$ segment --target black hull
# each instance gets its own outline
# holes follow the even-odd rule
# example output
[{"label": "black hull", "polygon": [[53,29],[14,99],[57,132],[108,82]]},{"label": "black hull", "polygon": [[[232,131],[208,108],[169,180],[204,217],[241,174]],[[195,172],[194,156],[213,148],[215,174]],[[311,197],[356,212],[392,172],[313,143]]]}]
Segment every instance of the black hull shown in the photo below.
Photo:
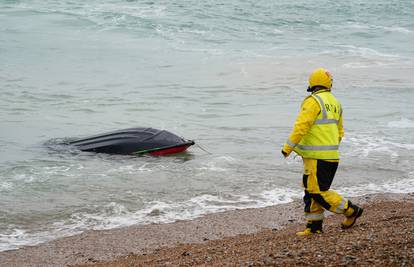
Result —
[{"label": "black hull", "polygon": [[75,140],[70,142],[70,144],[83,151],[112,154],[135,155],[147,154],[160,155],[170,154],[183,152],[190,146],[194,144],[194,141],[184,139],[170,132],[163,130],[159,130],[151,128],[130,128],[106,133]]}]

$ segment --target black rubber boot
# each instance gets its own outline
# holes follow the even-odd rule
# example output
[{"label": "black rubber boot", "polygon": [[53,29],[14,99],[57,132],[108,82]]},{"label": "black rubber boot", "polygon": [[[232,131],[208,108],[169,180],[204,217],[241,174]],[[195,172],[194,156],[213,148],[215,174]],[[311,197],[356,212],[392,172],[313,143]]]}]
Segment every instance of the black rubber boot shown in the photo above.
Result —
[{"label": "black rubber boot", "polygon": [[344,214],[346,218],[344,220],[341,225],[342,229],[347,229],[352,227],[355,223],[357,218],[358,218],[362,215],[363,211],[363,209],[353,204],[349,201],[348,204],[348,208],[346,209]]}]

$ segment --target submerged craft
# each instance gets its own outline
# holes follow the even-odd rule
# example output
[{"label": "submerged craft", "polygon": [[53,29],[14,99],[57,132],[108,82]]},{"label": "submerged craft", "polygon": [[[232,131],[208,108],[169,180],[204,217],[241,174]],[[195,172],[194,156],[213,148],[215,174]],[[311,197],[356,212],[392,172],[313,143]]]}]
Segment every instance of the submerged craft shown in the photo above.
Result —
[{"label": "submerged craft", "polygon": [[159,156],[184,152],[189,147],[195,144],[194,141],[184,139],[168,131],[149,128],[128,128],[130,129],[125,129],[92,136],[85,138],[79,139],[69,142],[69,144],[76,146],[79,150],[100,153],[132,155],[138,155],[149,154],[155,156]]}]

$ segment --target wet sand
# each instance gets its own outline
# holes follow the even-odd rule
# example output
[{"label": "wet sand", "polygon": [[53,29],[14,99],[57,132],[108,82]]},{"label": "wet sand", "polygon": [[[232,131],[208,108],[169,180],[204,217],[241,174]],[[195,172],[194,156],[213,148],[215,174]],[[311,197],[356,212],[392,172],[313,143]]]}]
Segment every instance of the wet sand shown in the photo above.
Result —
[{"label": "wet sand", "polygon": [[337,215],[329,216],[325,221],[324,234],[310,237],[300,238],[295,236],[295,231],[303,229],[302,204],[300,200],[291,203],[256,209],[238,210],[207,215],[198,219],[167,224],[155,224],[100,231],[89,231],[79,235],[63,238],[43,244],[0,253],[0,266],[62,266],[75,265],[118,266],[191,266],[195,265],[214,266],[232,265],[253,266],[285,265],[289,266],[302,265],[325,266],[356,265],[393,266],[414,266],[414,194],[379,194],[350,199],[364,206],[365,212],[352,229],[341,230],[339,226],[342,217]]}]

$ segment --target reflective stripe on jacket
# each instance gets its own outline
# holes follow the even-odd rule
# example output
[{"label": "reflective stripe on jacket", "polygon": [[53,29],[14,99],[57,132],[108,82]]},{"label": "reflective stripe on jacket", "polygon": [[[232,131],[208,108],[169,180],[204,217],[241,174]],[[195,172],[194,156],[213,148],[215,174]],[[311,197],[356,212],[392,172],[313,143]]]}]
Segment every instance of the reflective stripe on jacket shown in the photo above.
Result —
[{"label": "reflective stripe on jacket", "polygon": [[340,140],[344,133],[342,125],[342,110],[341,105],[331,93],[327,90],[322,90],[314,93],[305,99],[301,107],[301,112],[296,120],[294,129],[283,149],[288,154],[293,150],[304,158],[309,158],[331,160],[339,159],[339,154],[338,150]]}]

